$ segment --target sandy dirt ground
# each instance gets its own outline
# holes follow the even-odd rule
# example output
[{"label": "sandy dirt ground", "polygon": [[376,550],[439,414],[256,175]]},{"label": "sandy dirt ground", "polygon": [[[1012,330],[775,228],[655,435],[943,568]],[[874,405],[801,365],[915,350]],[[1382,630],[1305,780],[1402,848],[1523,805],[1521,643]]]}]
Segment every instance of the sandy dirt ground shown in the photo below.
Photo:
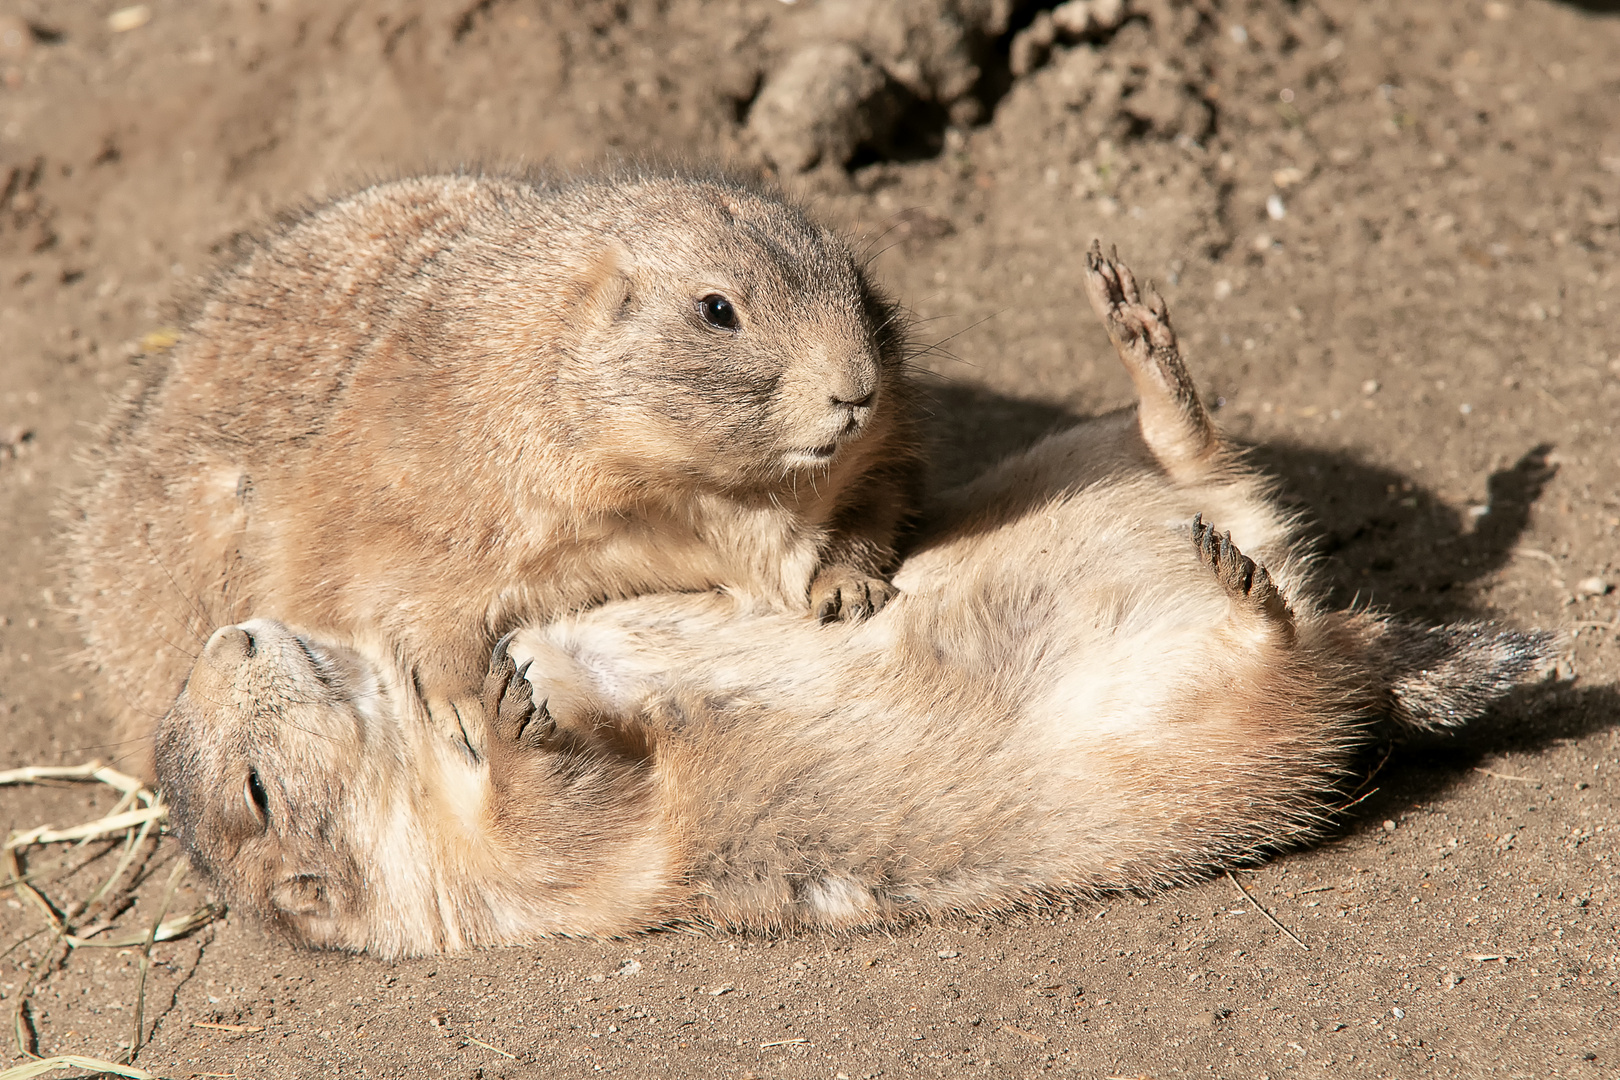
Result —
[{"label": "sandy dirt ground", "polygon": [[[1070,418],[1126,404],[1129,386],[1080,296],[1080,253],[1098,235],[1164,290],[1204,393],[1314,519],[1336,595],[1427,618],[1489,617],[1564,633],[1560,663],[1462,738],[1393,749],[1335,840],[1197,888],[1076,903],[1071,909],[862,935],[743,940],[668,933],[615,942],[570,941],[407,963],[298,951],[235,914],[151,951],[137,1063],[165,1076],[731,1077],[1620,1076],[1617,843],[1620,833],[1620,439],[1620,15],[1614,4],[1531,0],[1133,0],[1123,25],[1083,42],[1011,43],[1034,11],[975,45],[982,75],[967,105],[914,107],[895,138],[785,183],[874,254],[877,277],[913,311],[935,395],[936,483],[959,479]],[[373,177],[462,162],[583,165],[620,155],[757,161],[747,114],[803,11],[770,0],[153,2],[132,14],[105,0],[0,0],[0,761],[0,767],[119,757],[73,666],[55,509],[82,475],[75,453],[133,371],[161,360],[162,331],[214,261],[278,210]],[[58,966],[38,908],[9,890],[0,901],[0,1063],[17,1059],[12,1016],[31,1052],[117,1056],[135,1029],[139,948],[77,949]],[[115,798],[97,787],[0,789],[0,825],[68,824],[109,810]],[[62,906],[109,874],[116,850],[36,850],[24,868]],[[151,922],[177,852],[167,840],[142,867],[142,886],[109,939]],[[170,907],[187,912],[207,900],[206,885],[188,877]],[[1238,882],[1296,938],[1286,936],[1237,891]]]}]

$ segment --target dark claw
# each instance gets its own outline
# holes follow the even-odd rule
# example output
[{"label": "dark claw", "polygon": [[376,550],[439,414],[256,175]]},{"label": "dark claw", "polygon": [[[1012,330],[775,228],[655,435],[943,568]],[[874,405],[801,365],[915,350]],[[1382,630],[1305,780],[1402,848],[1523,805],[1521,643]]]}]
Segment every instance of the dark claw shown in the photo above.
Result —
[{"label": "dark claw", "polygon": [[836,568],[818,577],[812,588],[812,596],[819,596],[815,603],[814,614],[819,623],[859,623],[877,614],[899,593],[894,587],[880,578],[851,569]]},{"label": "dark claw", "polygon": [[848,620],[855,621],[863,620],[870,615],[872,610],[869,589],[864,584],[858,587],[854,597],[843,605],[842,610],[843,617]]},{"label": "dark claw", "polygon": [[535,716],[532,687],[525,677],[534,661],[526,660],[520,669],[508,655],[508,646],[515,632],[502,636],[492,651],[489,671],[485,678],[482,695],[484,713],[494,738],[523,739],[529,731],[535,732],[526,741],[535,741],[555,726],[549,722],[538,727],[532,723]]},{"label": "dark claw", "polygon": [[514,629],[501,637],[494,646],[490,661],[490,670],[493,671],[507,661],[508,648],[510,643],[518,631]]},{"label": "dark claw", "polygon": [[486,713],[492,718],[496,736],[539,750],[556,729],[555,719],[550,715],[545,700],[537,706],[533,699],[533,687],[526,677],[534,660],[527,660],[518,668],[504,652],[510,634],[497,645],[495,658],[506,671],[493,670],[486,681],[485,696]]},{"label": "dark claw", "polygon": [[549,701],[543,701],[533,709],[532,715],[526,720],[518,734],[518,738],[531,748],[539,749],[556,731],[556,724],[547,707]]}]

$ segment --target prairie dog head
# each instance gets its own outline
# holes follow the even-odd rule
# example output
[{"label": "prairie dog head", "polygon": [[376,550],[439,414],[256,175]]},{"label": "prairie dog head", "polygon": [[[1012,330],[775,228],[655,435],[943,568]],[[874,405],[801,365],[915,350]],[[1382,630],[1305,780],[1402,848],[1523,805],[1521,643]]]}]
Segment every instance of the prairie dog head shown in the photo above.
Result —
[{"label": "prairie dog head", "polygon": [[[277,621],[254,620],[216,630],[200,653],[183,692],[156,733],[156,773],[171,808],[171,822],[199,866],[216,881],[233,907],[249,910],[305,944],[358,949],[384,943],[384,951],[397,951],[408,942],[375,943],[378,902],[410,882],[402,861],[421,862],[426,850],[398,851],[390,862],[386,848],[409,842],[408,751],[374,671],[356,654],[302,638]],[[377,878],[402,873],[406,880],[385,883]]]},{"label": "prairie dog head", "polygon": [[596,452],[607,451],[628,467],[725,487],[774,486],[799,473],[838,471],[841,464],[855,464],[891,430],[902,406],[903,329],[895,308],[875,291],[848,248],[836,236],[791,207],[745,189],[717,182],[655,178],[581,187],[560,196],[566,217],[590,219],[602,240],[578,306],[587,338],[578,358],[558,371],[563,397],[590,402]]},{"label": "prairie dog head", "polygon": [[157,729],[155,754],[158,782],[171,807],[171,823],[197,864],[234,908],[252,913],[303,945],[413,956],[528,939],[547,932],[622,931],[630,910],[649,920],[666,892],[660,867],[667,844],[646,822],[643,777],[591,751],[531,750],[508,776],[510,793],[491,784],[490,759],[422,722],[418,701],[358,653],[301,636],[277,621],[258,619],[217,630],[205,645],[176,704]]}]

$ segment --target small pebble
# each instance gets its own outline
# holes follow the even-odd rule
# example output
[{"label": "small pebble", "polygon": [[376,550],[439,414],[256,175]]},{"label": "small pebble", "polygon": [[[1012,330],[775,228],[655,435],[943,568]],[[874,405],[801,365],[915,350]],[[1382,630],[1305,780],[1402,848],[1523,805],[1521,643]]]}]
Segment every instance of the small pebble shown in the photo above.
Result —
[{"label": "small pebble", "polygon": [[1274,185],[1281,189],[1286,189],[1299,183],[1304,180],[1305,174],[1299,167],[1287,166],[1274,171],[1272,177]]},{"label": "small pebble", "polygon": [[1612,586],[1602,578],[1597,576],[1592,576],[1581,580],[1576,585],[1577,594],[1583,596],[1602,596],[1611,591]]},{"label": "small pebble", "polygon": [[1382,824],[1382,828],[1387,832],[1393,832],[1396,830],[1397,826],[1395,821],[1385,819]]},{"label": "small pebble", "polygon": [[1361,385],[1361,391],[1364,396],[1373,396],[1380,390],[1380,383],[1374,379],[1367,379]]},{"label": "small pebble", "polygon": [[1279,195],[1273,194],[1266,199],[1265,207],[1268,216],[1271,220],[1280,221],[1286,216],[1286,208],[1283,201]]},{"label": "small pebble", "polygon": [[32,33],[26,21],[18,15],[0,15],[0,57],[20,59],[28,53],[33,42]]},{"label": "small pebble", "polygon": [[1468,415],[1472,413],[1473,409],[1472,404],[1464,403],[1459,406],[1459,412],[1463,415]]},{"label": "small pebble", "polygon": [[151,10],[145,3],[116,10],[107,19],[107,25],[115,34],[130,31],[145,25],[151,20],[152,14]]},{"label": "small pebble", "polygon": [[1404,1019],[1406,1014],[1404,1010],[1398,1007],[1391,1009],[1392,1016],[1396,1019]]},{"label": "small pebble", "polygon": [[1230,281],[1225,279],[1221,279],[1216,282],[1214,286],[1214,298],[1219,301],[1227,299],[1233,294],[1233,287]]},{"label": "small pebble", "polygon": [[959,951],[955,950],[939,950],[936,955],[941,959],[952,959],[960,956]]}]

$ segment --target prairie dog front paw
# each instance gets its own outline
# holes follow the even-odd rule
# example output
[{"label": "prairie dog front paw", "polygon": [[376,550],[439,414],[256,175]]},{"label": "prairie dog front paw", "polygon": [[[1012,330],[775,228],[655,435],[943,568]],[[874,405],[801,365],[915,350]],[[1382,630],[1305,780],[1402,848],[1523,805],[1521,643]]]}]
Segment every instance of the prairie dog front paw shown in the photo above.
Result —
[{"label": "prairie dog front paw", "polygon": [[886,580],[849,566],[828,566],[817,572],[810,585],[810,602],[812,610],[819,622],[859,622],[879,612],[899,591]]},{"label": "prairie dog front paw", "polygon": [[527,677],[532,661],[526,661],[520,668],[507,652],[515,632],[503,636],[494,647],[482,691],[482,705],[492,744],[497,742],[539,749],[557,729],[544,701],[536,706],[533,688]]}]

